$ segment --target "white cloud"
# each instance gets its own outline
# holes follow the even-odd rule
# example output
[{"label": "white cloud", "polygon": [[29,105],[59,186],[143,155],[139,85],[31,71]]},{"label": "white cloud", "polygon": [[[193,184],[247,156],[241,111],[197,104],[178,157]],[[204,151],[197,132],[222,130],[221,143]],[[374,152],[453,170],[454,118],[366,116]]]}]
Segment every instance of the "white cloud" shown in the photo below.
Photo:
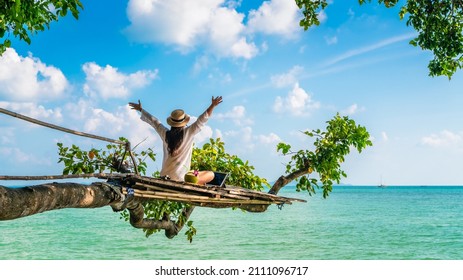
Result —
[{"label": "white cloud", "polygon": [[326,36],[324,37],[327,44],[328,45],[333,45],[338,43],[338,39],[337,36],[330,37]]},{"label": "white cloud", "polygon": [[444,130],[437,134],[433,134],[429,136],[426,136],[421,139],[422,144],[432,147],[437,148],[456,147],[460,147],[463,143],[463,132],[457,133],[446,130]]},{"label": "white cloud", "polygon": [[275,75],[271,77],[271,80],[272,84],[279,88],[288,86],[296,84],[298,80],[298,76],[302,73],[304,67],[296,65],[286,73]]},{"label": "white cloud", "polygon": [[179,51],[184,53],[189,52],[200,46],[204,46],[218,56],[223,57],[233,57],[249,59],[257,55],[258,50],[254,43],[248,41],[244,35],[245,27],[243,23],[244,15],[236,11],[237,2],[233,5],[223,0],[205,0],[189,1],[177,0],[165,1],[129,0],[127,12],[131,24],[126,30],[134,40],[149,43],[162,43],[173,46]]},{"label": "white cloud", "polygon": [[93,106],[91,101],[90,100],[81,98],[76,102],[68,103],[64,105],[64,110],[66,113],[66,115],[74,120],[83,120],[87,118]]},{"label": "white cloud", "polygon": [[261,32],[265,34],[274,34],[283,36],[287,38],[295,38],[300,30],[299,21],[299,9],[294,1],[288,0],[269,0],[271,1],[266,1],[256,10],[252,10],[249,14],[248,26],[250,32]]},{"label": "white cloud", "polygon": [[217,129],[215,131],[215,137],[218,138],[223,139],[223,135],[221,130]]},{"label": "white cloud", "polygon": [[49,100],[58,98],[63,96],[69,85],[68,81],[62,72],[58,68],[44,64],[38,58],[34,58],[31,53],[28,57],[19,56],[17,52],[12,48],[8,48],[0,57],[0,96],[12,101],[20,101]]},{"label": "white cloud", "polygon": [[320,108],[320,103],[313,100],[311,95],[307,93],[304,89],[300,87],[298,83],[295,83],[293,88],[286,97],[282,97],[278,96],[275,100],[273,108],[276,113],[289,113],[296,116],[301,115],[307,115],[316,109]]},{"label": "white cloud", "polygon": [[381,132],[381,135],[384,142],[386,142],[390,139],[389,138],[386,132],[382,131],[384,132]]},{"label": "white cloud", "polygon": [[260,142],[260,143],[267,144],[271,144],[281,142],[281,138],[277,135],[275,133],[271,133],[267,135],[259,135],[258,138]]},{"label": "white cloud", "polygon": [[148,0],[130,0],[128,4],[127,13],[131,23],[127,31],[137,40],[144,42],[162,42],[168,44],[173,44],[186,51],[194,47],[200,39],[206,32],[208,24],[215,9],[219,8],[222,0],[187,1],[179,0],[164,1]]},{"label": "white cloud", "polygon": [[218,69],[215,69],[208,74],[209,83],[211,84],[214,83],[218,83],[222,85],[231,83],[233,79],[230,73],[225,73],[221,72],[221,70],[217,68]]},{"label": "white cloud", "polygon": [[[113,112],[104,111],[105,109],[88,107],[84,110],[81,111],[80,121],[82,121],[83,131],[114,139],[116,139],[122,136],[128,139],[132,144],[134,146],[139,143],[144,142],[139,146],[142,148],[152,147],[158,140],[157,134],[151,126],[140,120],[140,114],[133,110],[132,111],[128,105],[119,107]],[[77,110],[79,106],[78,104],[73,108],[69,103],[66,107],[71,113]],[[88,104],[83,101],[82,100],[79,104]],[[77,119],[77,115],[73,116]]]},{"label": "white cloud", "polygon": [[318,15],[317,17],[321,24],[322,23],[323,23],[327,21],[328,17],[325,11],[323,10],[321,10]]},{"label": "white cloud", "polygon": [[197,146],[200,146],[202,142],[208,141],[209,139],[213,137],[213,132],[211,127],[207,125],[206,124],[196,136],[195,134],[195,144],[196,142]]},{"label": "white cloud", "polygon": [[250,59],[257,55],[258,50],[254,43],[248,41],[242,34],[246,27],[242,23],[244,15],[230,9],[221,7],[216,9],[212,15],[209,23],[208,24],[208,35],[209,45],[213,52],[214,53],[222,57],[233,57]]},{"label": "white cloud", "polygon": [[235,106],[229,111],[225,113],[220,113],[214,114],[214,118],[218,119],[219,120],[229,120],[233,121],[236,125],[247,125],[252,124],[252,120],[246,117],[246,110],[244,106],[238,105],[240,106]]},{"label": "white cloud", "polygon": [[89,96],[93,98],[100,97],[104,99],[115,98],[121,98],[128,97],[132,90],[144,87],[157,77],[158,73],[157,69],[152,71],[150,70],[139,71],[129,74],[120,73],[118,69],[109,65],[102,67],[93,62],[83,64],[83,70],[86,75],[86,82],[84,85],[84,92]]},{"label": "white cloud", "polygon": [[[133,146],[142,143],[139,148],[143,149],[154,146],[160,152],[162,144],[159,137],[153,128],[148,124],[142,121],[139,113],[131,109],[128,105],[117,107],[114,112],[107,111],[101,108],[95,108],[90,103],[85,100],[81,100],[76,103],[70,103],[65,106],[65,111],[75,120],[74,123],[81,123],[81,128],[76,127],[72,129],[79,130],[109,138],[116,139],[121,136],[129,139]],[[196,143],[200,143],[212,137],[213,133],[212,128],[206,125],[202,130],[195,138]],[[198,118],[191,116],[190,124]]]},{"label": "white cloud", "polygon": [[[235,145],[233,153],[248,153],[257,149],[262,148],[267,149],[269,145],[273,147],[276,143],[281,142],[281,138],[275,133],[270,133],[266,135],[262,134],[258,135],[254,134],[252,127],[248,126],[244,126],[237,130],[230,130],[223,133],[223,135],[220,131],[217,135],[227,143],[239,143],[239,145]],[[274,149],[271,150],[274,151]]]},{"label": "white cloud", "polygon": [[226,143],[231,143],[235,142],[240,143],[236,148],[241,151],[248,150],[252,150],[255,146],[252,128],[250,126],[246,126],[236,130],[230,130],[223,133],[224,141]]},{"label": "white cloud", "polygon": [[0,107],[35,119],[42,120],[50,120],[56,123],[62,122],[63,117],[61,108],[50,109],[46,109],[44,106],[29,102],[25,103],[11,102],[0,101]]},{"label": "white cloud", "polygon": [[364,107],[360,107],[356,104],[352,104],[352,105],[345,109],[341,111],[341,113],[347,115],[351,115],[349,116],[356,114],[356,113],[364,111],[365,109]]}]

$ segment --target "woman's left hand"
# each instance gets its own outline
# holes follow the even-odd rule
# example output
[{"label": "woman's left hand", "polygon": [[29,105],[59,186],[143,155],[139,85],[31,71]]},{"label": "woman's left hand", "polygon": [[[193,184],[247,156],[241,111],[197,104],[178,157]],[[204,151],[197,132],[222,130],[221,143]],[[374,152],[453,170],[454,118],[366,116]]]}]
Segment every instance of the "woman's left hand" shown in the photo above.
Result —
[{"label": "woman's left hand", "polygon": [[222,101],[222,96],[216,96],[218,97],[213,98],[215,97],[212,97],[212,101],[211,103],[214,107],[221,103],[223,100]]}]

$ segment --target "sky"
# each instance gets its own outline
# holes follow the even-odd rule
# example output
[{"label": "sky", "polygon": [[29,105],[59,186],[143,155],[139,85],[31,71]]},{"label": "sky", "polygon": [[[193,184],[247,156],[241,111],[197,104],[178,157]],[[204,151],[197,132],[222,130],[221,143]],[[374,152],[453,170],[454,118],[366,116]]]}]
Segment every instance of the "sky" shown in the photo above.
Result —
[{"label": "sky", "polygon": [[[30,45],[10,37],[14,44],[0,58],[0,107],[12,111],[68,128],[116,139],[121,136],[128,138],[134,146],[141,143],[137,149],[152,147],[158,155],[158,161],[149,163],[149,172],[159,170],[162,154],[160,139],[149,125],[141,121],[137,112],[129,109],[128,102],[142,101],[143,108],[164,122],[172,110],[182,108],[194,119],[209,106],[212,96],[223,96],[223,103],[216,107],[207,125],[196,138],[196,146],[202,146],[210,137],[223,139],[228,153],[237,155],[255,167],[255,173],[272,181],[284,174],[287,158],[276,152],[276,145],[280,142],[291,144],[294,150],[310,148],[313,140],[301,133],[306,130],[326,127],[326,122],[338,113],[349,116],[369,131],[373,144],[359,155],[354,148],[341,167],[348,174],[341,183],[360,185],[462,185],[463,147],[463,72],[457,72],[450,81],[445,77],[429,77],[427,66],[432,54],[408,43],[417,33],[398,17],[398,8],[389,9],[374,3],[359,6],[358,1],[332,0],[326,10],[319,15],[320,25],[305,31],[299,26],[300,12],[292,0],[249,1],[231,0],[158,1],[154,0],[100,1],[83,0],[84,9],[77,20],[69,16],[51,24],[50,29],[32,36]],[[46,175],[61,174],[63,167],[58,161],[57,142],[84,147],[105,148],[106,142],[74,136],[25,122],[6,115],[0,115],[0,175]]]}]

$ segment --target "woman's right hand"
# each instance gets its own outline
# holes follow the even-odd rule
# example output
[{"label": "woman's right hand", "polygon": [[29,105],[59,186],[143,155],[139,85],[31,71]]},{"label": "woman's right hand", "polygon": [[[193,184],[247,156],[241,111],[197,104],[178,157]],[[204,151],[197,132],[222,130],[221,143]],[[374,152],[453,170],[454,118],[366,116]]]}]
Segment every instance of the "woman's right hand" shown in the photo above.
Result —
[{"label": "woman's right hand", "polygon": [[137,103],[133,103],[129,102],[129,107],[130,105],[131,109],[136,110],[141,112],[142,110],[142,106],[140,100],[138,100],[138,105]]}]

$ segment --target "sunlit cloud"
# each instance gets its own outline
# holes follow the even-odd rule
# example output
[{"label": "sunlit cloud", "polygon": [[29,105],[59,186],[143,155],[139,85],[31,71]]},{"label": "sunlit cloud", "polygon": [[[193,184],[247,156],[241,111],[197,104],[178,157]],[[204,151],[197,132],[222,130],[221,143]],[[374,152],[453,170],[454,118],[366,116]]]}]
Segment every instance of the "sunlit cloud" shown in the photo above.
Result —
[{"label": "sunlit cloud", "polygon": [[274,103],[273,108],[274,112],[279,113],[288,113],[292,115],[298,116],[303,115],[310,115],[314,111],[320,108],[320,103],[312,99],[312,95],[308,93],[296,83],[286,97],[277,96]]},{"label": "sunlit cloud", "polygon": [[271,35],[280,35],[287,38],[296,38],[301,31],[299,24],[300,11],[295,2],[296,1],[280,0],[272,0],[270,1],[264,1],[262,5],[256,10],[251,10],[249,13],[248,28],[250,32],[259,32]]},{"label": "sunlit cloud", "polygon": [[244,34],[246,27],[243,22],[245,15],[236,11],[236,5],[226,5],[225,0],[182,1],[184,0],[158,1],[130,0],[127,9],[128,18],[131,23],[126,32],[133,40],[145,43],[162,43],[173,47],[183,53],[188,53],[199,47],[204,47],[214,54],[221,57],[232,57],[249,59],[257,55],[258,49],[253,42],[249,41]]},{"label": "sunlit cloud", "polygon": [[109,65],[102,67],[93,62],[89,62],[84,64],[82,68],[86,75],[86,81],[83,88],[84,93],[93,98],[101,98],[105,100],[112,98],[124,98],[129,96],[133,90],[145,87],[158,76],[158,70],[145,70],[134,72],[136,73],[125,74],[121,72],[116,68]]},{"label": "sunlit cloud", "polygon": [[247,117],[246,110],[244,106],[238,105],[239,106],[235,106],[229,111],[224,113],[220,113],[214,114],[214,118],[218,120],[229,120],[231,121],[237,125],[249,125],[253,123],[251,119]]},{"label": "sunlit cloud", "polygon": [[53,66],[47,65],[37,58],[30,54],[26,57],[21,57],[13,48],[7,48],[5,52],[0,56],[0,96],[7,100],[14,101],[31,101],[36,100],[47,101],[63,97],[65,92],[69,87],[69,83],[61,70]]},{"label": "sunlit cloud", "polygon": [[63,121],[63,113],[61,108],[49,109],[46,108],[42,105],[30,102],[12,102],[0,101],[0,107],[26,116],[40,120],[47,120],[59,123]]}]

